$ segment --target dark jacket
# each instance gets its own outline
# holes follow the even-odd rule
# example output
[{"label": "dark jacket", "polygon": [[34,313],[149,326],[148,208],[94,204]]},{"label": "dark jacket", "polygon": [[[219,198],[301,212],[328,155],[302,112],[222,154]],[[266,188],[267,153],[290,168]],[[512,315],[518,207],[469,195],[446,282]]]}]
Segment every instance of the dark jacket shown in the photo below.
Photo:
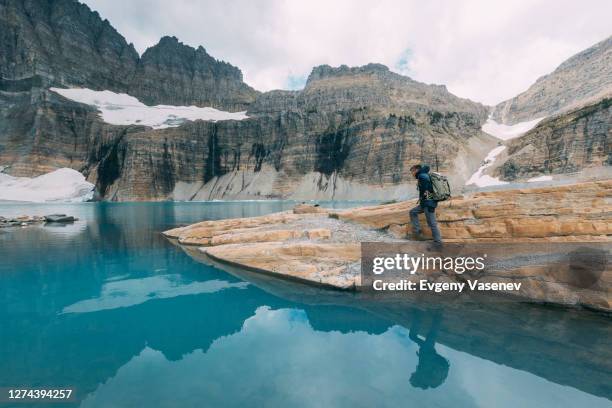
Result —
[{"label": "dark jacket", "polygon": [[419,171],[416,175],[417,183],[417,187],[419,194],[419,203],[422,207],[437,208],[437,203],[435,200],[429,199],[429,194],[433,193],[433,188],[431,180],[429,173],[430,169],[429,166],[424,165]]}]

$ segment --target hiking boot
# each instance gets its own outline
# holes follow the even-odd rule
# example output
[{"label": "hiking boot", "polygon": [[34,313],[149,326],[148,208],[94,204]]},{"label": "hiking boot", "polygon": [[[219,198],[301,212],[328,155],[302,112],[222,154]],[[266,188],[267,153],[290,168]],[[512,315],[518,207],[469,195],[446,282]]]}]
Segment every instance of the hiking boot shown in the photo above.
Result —
[{"label": "hiking boot", "polygon": [[433,251],[438,252],[442,250],[443,248],[443,243],[440,241],[433,241],[432,244],[427,247],[427,251]]}]

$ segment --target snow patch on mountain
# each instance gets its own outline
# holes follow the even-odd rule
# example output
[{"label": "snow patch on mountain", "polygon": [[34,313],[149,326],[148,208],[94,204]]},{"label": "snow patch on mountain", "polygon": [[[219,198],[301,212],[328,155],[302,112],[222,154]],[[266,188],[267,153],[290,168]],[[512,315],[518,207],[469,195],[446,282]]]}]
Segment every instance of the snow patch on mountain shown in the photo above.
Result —
[{"label": "snow patch on mountain", "polygon": [[466,183],[466,185],[474,185],[478,187],[487,187],[497,185],[509,184],[506,182],[502,181],[498,178],[494,177],[484,174],[484,171],[488,168],[492,166],[496,159],[496,157],[506,149],[506,146],[498,146],[488,153],[484,160],[483,164],[479,168],[470,178]]},{"label": "snow patch on mountain", "polygon": [[[536,126],[544,117],[539,118],[529,121],[518,123],[514,125],[506,125],[498,123],[489,117],[486,123],[482,126],[481,130],[486,133],[501,140],[506,141],[521,136]],[[505,150],[507,146],[498,146],[491,150],[485,158],[482,165],[478,169],[464,185],[474,185],[477,187],[485,187],[508,184],[508,182],[502,181],[498,177],[494,177],[484,174],[486,169],[491,167],[499,154]],[[533,180],[536,181],[546,181],[544,180]]]},{"label": "snow patch on mountain", "polygon": [[62,168],[34,178],[22,177],[14,177],[0,172],[0,200],[36,202],[79,202],[88,201],[93,199],[95,186],[91,183],[87,182],[84,176],[78,171],[68,168]]},{"label": "snow patch on mountain", "polygon": [[538,118],[530,121],[522,122],[512,125],[506,125],[498,123],[489,117],[486,123],[482,127],[482,131],[501,140],[509,140],[520,136],[534,128],[545,117]]},{"label": "snow patch on mountain", "polygon": [[187,121],[203,120],[208,121],[235,120],[242,120],[248,118],[245,112],[227,112],[208,107],[159,105],[153,106],[147,106],[134,97],[124,93],[116,93],[108,90],[98,91],[85,88],[73,88],[69,89],[57,88],[50,88],[50,90],[76,102],[95,106],[101,114],[103,120],[107,123],[115,125],[140,125],[149,126],[155,129],[160,129],[179,126]]},{"label": "snow patch on mountain", "polygon": [[553,179],[553,177],[548,175],[544,175],[542,176],[534,177],[527,180],[527,182],[537,182],[552,181]]}]

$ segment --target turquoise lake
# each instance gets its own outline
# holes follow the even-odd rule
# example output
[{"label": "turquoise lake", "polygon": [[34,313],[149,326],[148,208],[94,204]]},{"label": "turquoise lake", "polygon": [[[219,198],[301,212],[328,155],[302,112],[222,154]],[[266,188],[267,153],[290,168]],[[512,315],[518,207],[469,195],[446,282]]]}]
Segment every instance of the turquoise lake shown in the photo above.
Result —
[{"label": "turquoise lake", "polygon": [[[75,388],[77,400],[67,406],[98,407],[397,407],[612,407],[612,333],[610,317],[589,312],[514,303],[494,306],[434,307],[408,303],[401,307],[362,301],[354,294],[322,290],[224,270],[201,262],[164,238],[160,231],[202,220],[259,215],[292,208],[293,202],[152,203],[0,204],[0,215],[67,213],[81,219],[67,226],[38,226],[0,231],[0,387]],[[339,202],[321,204],[345,208],[357,204]]]}]

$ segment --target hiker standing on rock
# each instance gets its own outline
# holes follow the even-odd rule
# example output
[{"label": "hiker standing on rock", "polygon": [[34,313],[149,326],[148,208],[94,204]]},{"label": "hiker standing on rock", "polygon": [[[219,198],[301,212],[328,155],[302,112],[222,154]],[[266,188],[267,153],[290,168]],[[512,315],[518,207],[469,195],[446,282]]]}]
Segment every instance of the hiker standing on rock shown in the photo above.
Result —
[{"label": "hiker standing on rock", "polygon": [[[409,211],[412,227],[413,239],[421,241],[426,240],[424,239],[418,217],[419,214],[424,213],[428,225],[431,230],[434,242],[438,243],[442,243],[441,235],[437,224],[435,212],[437,205],[437,201],[441,201],[450,197],[450,188],[448,188],[448,197],[436,197],[434,193],[434,188],[431,175],[429,166],[414,165],[409,169],[417,181],[417,186],[419,194],[419,198],[418,205]],[[436,174],[437,177],[442,178],[448,187],[448,184],[445,177]]]}]

